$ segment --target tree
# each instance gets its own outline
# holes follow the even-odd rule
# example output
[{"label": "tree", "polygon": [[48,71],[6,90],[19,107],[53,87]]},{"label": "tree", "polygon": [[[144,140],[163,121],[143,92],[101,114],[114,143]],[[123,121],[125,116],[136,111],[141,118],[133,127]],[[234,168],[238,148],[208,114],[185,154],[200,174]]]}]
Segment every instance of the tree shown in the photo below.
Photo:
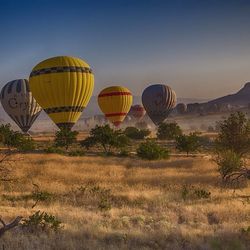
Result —
[{"label": "tree", "polygon": [[182,131],[178,124],[175,122],[171,123],[162,123],[158,126],[157,133],[157,138],[161,140],[172,140],[176,138],[176,137],[181,135],[182,133]]},{"label": "tree", "polygon": [[124,130],[124,134],[128,137],[132,139],[138,140],[139,139],[143,139],[149,135],[150,135],[151,132],[149,130],[145,129],[138,129],[135,127],[128,127]]},{"label": "tree", "polygon": [[111,153],[114,148],[117,149],[122,149],[128,145],[129,144],[129,140],[127,136],[123,134],[121,130],[116,130],[112,129],[109,125],[100,126],[96,125],[96,127],[90,130],[90,136],[85,139],[81,143],[82,146],[87,148],[88,149],[93,146],[96,145],[100,145],[103,149],[106,154]]},{"label": "tree", "polygon": [[227,150],[223,151],[220,151],[215,159],[215,163],[216,162],[218,166],[218,170],[221,176],[223,181],[227,183],[232,183],[233,185],[235,181],[239,182],[239,180],[248,179],[250,179],[250,170],[245,167],[245,162],[240,155],[231,150]]},{"label": "tree", "polygon": [[219,128],[219,132],[218,136],[216,140],[216,147],[217,151],[218,151],[230,150],[236,153],[240,156],[242,156],[246,154],[250,151],[250,122],[242,112],[237,112],[232,114],[224,121],[218,123]]},{"label": "tree", "polygon": [[145,142],[140,144],[137,150],[137,154],[140,158],[150,160],[164,159],[169,158],[169,151],[159,145],[153,140],[148,140]]},{"label": "tree", "polygon": [[243,112],[237,112],[232,114],[225,120],[217,124],[219,129],[218,137],[215,142],[216,148],[216,156],[215,161],[218,165],[218,169],[223,181],[230,183],[241,180],[246,179],[250,179],[250,170],[244,164],[246,161],[243,159],[250,150],[250,121]]},{"label": "tree", "polygon": [[198,133],[191,133],[188,135],[181,135],[177,137],[176,138],[176,148],[181,151],[183,151],[187,153],[188,156],[190,152],[192,152],[196,151],[199,147],[200,146],[199,142],[199,138],[197,134]]},{"label": "tree", "polygon": [[77,137],[78,133],[77,131],[72,131],[68,129],[64,128],[56,132],[55,138],[54,142],[56,147],[65,147],[66,151],[68,148],[68,147],[77,141]]},{"label": "tree", "polygon": [[11,130],[10,124],[2,125],[4,124],[0,125],[0,142],[4,145],[10,148],[12,147],[16,148],[21,151],[27,151],[34,150],[35,148],[35,143],[33,139],[19,132]]}]

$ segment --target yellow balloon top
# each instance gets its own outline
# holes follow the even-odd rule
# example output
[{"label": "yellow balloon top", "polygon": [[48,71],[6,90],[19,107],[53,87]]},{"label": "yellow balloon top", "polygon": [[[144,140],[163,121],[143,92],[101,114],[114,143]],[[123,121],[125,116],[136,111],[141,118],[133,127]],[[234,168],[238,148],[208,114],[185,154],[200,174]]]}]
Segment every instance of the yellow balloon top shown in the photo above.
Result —
[{"label": "yellow balloon top", "polygon": [[88,64],[82,60],[78,58],[66,56],[58,56],[43,61],[34,67],[30,75],[30,88],[34,97],[40,105],[58,127],[62,127],[71,128],[80,117],[81,113],[88,103],[92,95],[94,87],[94,76]]},{"label": "yellow balloon top", "polygon": [[113,87],[104,88],[106,89],[102,90],[98,96],[98,103],[100,108],[110,122],[111,121],[115,126],[119,126],[120,124],[125,118],[131,107],[133,98],[131,92],[127,88],[120,86],[111,86]]}]

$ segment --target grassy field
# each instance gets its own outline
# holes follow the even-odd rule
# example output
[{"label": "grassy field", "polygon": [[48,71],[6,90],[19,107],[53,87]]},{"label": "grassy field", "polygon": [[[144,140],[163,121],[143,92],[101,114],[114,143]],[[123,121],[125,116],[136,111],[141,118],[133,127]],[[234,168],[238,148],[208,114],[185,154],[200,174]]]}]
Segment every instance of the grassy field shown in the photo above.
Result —
[{"label": "grassy field", "polygon": [[[7,222],[20,215],[26,218],[30,215],[39,210],[55,215],[63,224],[63,228],[56,232],[39,230],[32,233],[19,227],[9,231],[0,239],[0,249],[60,249],[222,249],[249,249],[250,241],[250,234],[246,230],[250,225],[250,187],[245,187],[235,190],[221,187],[216,166],[209,156],[191,157],[172,157],[168,160],[148,162],[136,158],[94,157],[87,156],[81,157],[69,157],[53,154],[27,154],[14,156],[16,160],[9,167],[16,182],[0,182],[0,216]],[[34,184],[38,185],[40,191],[50,193],[50,199],[41,201],[33,208],[34,202],[29,196],[34,190]]]}]

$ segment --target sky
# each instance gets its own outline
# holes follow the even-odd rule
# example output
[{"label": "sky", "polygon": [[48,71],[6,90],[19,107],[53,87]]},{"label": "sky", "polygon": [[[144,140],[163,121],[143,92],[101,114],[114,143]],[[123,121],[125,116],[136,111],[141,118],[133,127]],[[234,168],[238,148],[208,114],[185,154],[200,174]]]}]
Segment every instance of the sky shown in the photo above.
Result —
[{"label": "sky", "polygon": [[86,1],[72,0],[46,0],[18,1],[0,0],[0,87],[12,80],[20,78],[28,78],[33,67],[41,61],[47,58],[60,55],[67,55],[74,56],[84,59],[91,67],[95,75],[95,96],[104,88],[111,85],[122,85],[128,87],[134,95],[141,95],[144,88],[153,83],[164,83],[172,87],[178,97],[211,99],[237,91],[245,82],[250,81],[250,0],[180,0],[166,1],[156,0],[90,0]]}]

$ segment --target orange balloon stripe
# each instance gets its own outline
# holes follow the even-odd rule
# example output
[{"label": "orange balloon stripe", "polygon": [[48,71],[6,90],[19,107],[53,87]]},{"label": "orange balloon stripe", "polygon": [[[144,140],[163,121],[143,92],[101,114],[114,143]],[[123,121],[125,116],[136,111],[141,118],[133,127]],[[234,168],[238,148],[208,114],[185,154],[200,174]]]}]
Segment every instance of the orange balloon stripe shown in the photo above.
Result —
[{"label": "orange balloon stripe", "polygon": [[131,95],[133,95],[129,92],[113,92],[109,93],[104,93],[99,95],[98,97],[114,96]]}]

